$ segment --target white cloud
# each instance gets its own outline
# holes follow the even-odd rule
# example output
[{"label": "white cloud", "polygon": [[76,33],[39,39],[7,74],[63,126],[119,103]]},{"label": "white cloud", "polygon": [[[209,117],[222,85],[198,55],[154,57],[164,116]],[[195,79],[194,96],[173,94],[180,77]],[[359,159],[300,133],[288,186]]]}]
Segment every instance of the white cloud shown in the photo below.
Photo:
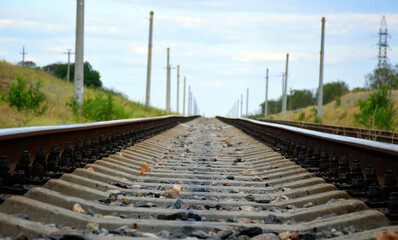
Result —
[{"label": "white cloud", "polygon": [[208,21],[206,19],[206,21],[198,17],[179,16],[176,17],[172,16],[159,16],[159,20],[173,21],[178,23],[182,26],[186,28],[196,28],[201,26]]},{"label": "white cloud", "polygon": [[203,86],[210,87],[226,87],[230,85],[231,84],[224,80],[203,80],[199,83]]},{"label": "white cloud", "polygon": [[[251,51],[253,52],[242,52],[237,54],[232,57],[233,60],[242,62],[259,61],[284,61],[286,58],[286,53],[284,52],[267,52],[255,51],[257,52]],[[314,56],[310,54],[300,53],[290,53],[288,58],[292,61],[295,61],[301,58],[309,60],[313,60]]]},{"label": "white cloud", "polygon": [[15,21],[14,20],[6,19],[0,19],[0,28],[7,27],[11,26],[15,24]]},{"label": "white cloud", "polygon": [[141,55],[146,55],[148,52],[148,48],[145,46],[136,46],[138,47],[134,47],[132,51],[133,53]]},{"label": "white cloud", "polygon": [[108,27],[107,30],[109,33],[114,34],[119,33],[119,29],[116,27]]}]

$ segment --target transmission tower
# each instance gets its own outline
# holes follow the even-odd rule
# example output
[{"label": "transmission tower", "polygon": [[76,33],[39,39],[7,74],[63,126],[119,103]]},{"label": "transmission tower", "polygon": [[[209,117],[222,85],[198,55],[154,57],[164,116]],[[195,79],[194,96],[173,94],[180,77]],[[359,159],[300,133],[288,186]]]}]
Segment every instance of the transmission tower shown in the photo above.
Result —
[{"label": "transmission tower", "polygon": [[389,46],[388,43],[388,33],[385,15],[383,15],[378,35],[379,35],[379,40],[378,45],[379,49],[378,58],[378,67],[379,69],[385,67],[387,64],[388,59],[387,54],[387,50]]}]

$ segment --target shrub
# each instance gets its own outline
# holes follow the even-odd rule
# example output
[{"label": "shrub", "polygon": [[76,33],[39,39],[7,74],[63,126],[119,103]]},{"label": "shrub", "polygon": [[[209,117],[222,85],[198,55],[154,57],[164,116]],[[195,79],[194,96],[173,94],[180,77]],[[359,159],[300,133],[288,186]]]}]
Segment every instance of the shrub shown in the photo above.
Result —
[{"label": "shrub", "polygon": [[43,92],[41,92],[42,82],[38,81],[34,85],[31,81],[28,88],[27,82],[22,75],[18,75],[16,82],[12,82],[10,88],[9,92],[3,92],[1,95],[1,100],[7,102],[10,106],[14,107],[19,111],[24,111],[33,113],[39,115],[44,113],[48,106],[46,105],[40,106],[45,101],[45,97]]},{"label": "shrub", "polygon": [[388,90],[386,85],[383,85],[381,89],[376,92],[371,94],[367,99],[363,100],[359,99],[360,113],[354,115],[357,122],[364,125],[367,128],[387,130],[393,130],[393,117],[395,113],[395,109],[393,107],[393,101],[391,95],[391,91]]},{"label": "shrub", "polygon": [[71,107],[75,118],[79,119],[82,118],[88,121],[106,121],[110,120],[126,118],[130,117],[130,113],[126,112],[122,106],[114,102],[114,96],[111,92],[107,92],[106,95],[99,93],[94,98],[90,98],[85,100],[81,106],[73,97],[67,104],[67,106]]},{"label": "shrub", "polygon": [[341,97],[339,96],[337,97],[335,97],[334,101],[335,99],[335,108],[339,107],[340,105],[341,107]]},{"label": "shrub", "polygon": [[305,112],[301,112],[299,116],[298,121],[304,121],[305,119]]},{"label": "shrub", "polygon": [[352,89],[351,92],[359,92],[368,91],[368,89],[361,87],[356,87]]}]

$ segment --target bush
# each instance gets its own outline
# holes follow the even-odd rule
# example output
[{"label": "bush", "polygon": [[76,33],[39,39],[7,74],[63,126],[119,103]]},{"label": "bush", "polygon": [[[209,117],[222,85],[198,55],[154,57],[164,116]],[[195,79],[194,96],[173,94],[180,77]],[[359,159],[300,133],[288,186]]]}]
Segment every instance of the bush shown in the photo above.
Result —
[{"label": "bush", "polygon": [[368,91],[368,89],[361,87],[356,87],[352,89],[351,92],[359,92]]},{"label": "bush", "polygon": [[395,113],[395,109],[393,107],[393,101],[391,95],[391,91],[389,91],[386,85],[383,85],[381,89],[376,92],[371,94],[367,99],[363,100],[359,99],[360,113],[355,115],[356,121],[363,125],[367,128],[387,130],[394,130],[393,125],[393,117]]},{"label": "bush", "polygon": [[1,95],[1,100],[7,102],[10,106],[14,107],[19,111],[24,111],[33,113],[39,115],[44,113],[48,106],[44,105],[40,107],[45,100],[44,93],[39,90],[42,86],[42,82],[38,81],[34,85],[31,81],[27,90],[27,82],[22,75],[18,75],[16,82],[12,82],[10,88],[9,92],[3,92]]},{"label": "bush", "polygon": [[335,108],[339,107],[340,105],[341,107],[341,97],[339,96],[340,97],[335,97],[334,101],[335,99]]},{"label": "bush", "polygon": [[124,110],[123,106],[119,105],[114,102],[114,96],[111,92],[107,92],[106,95],[99,93],[93,98],[86,99],[82,105],[81,105],[72,97],[68,103],[67,102],[67,106],[71,107],[75,118],[79,119],[82,118],[88,121],[105,121],[119,119],[128,118],[131,114]]},{"label": "bush", "polygon": [[305,112],[301,112],[299,116],[298,121],[304,121],[305,119]]}]

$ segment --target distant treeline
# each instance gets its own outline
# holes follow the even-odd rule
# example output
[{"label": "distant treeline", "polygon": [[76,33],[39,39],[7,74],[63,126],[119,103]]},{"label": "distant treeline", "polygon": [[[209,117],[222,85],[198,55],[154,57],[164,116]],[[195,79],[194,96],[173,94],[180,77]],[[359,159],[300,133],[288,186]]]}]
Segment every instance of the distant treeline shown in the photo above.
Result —
[{"label": "distant treeline", "polygon": [[[385,63],[380,66],[377,66],[373,71],[365,76],[365,87],[358,87],[351,90],[352,92],[374,90],[380,90],[384,84],[389,89],[398,89],[398,65],[393,65],[389,63]],[[315,105],[317,102],[318,91],[313,91],[306,89],[301,90],[293,90],[292,93],[287,95],[287,104],[286,106],[287,110],[294,110],[307,107],[308,106]],[[327,104],[335,100],[340,101],[340,97],[349,91],[349,86],[344,81],[338,80],[337,81],[324,84],[323,89],[323,104]],[[280,97],[276,100],[268,100],[268,114],[275,114],[281,112],[282,97]],[[260,104],[261,112],[264,115],[264,102]]]},{"label": "distant treeline", "polygon": [[[287,101],[286,110],[294,110],[307,107],[308,106],[316,104],[317,101],[318,91],[312,91],[308,89],[304,89],[300,90],[292,90],[291,94],[287,94]],[[344,81],[336,80],[338,81],[328,83],[323,86],[323,104],[329,103],[348,92],[349,92],[349,87]],[[282,97],[280,97],[276,100],[268,100],[268,114],[273,114],[281,112],[282,104]],[[264,114],[264,102],[260,104],[262,114]],[[365,89],[357,88],[352,91],[366,90]]]},{"label": "distant treeline", "polygon": [[[85,62],[84,65],[84,85],[96,88],[101,88],[102,86],[102,82],[100,79],[100,74],[98,71],[94,70],[92,66],[89,62]],[[43,70],[61,79],[67,80],[67,64],[65,63],[55,63],[43,67]],[[74,80],[74,76],[75,64],[71,62],[70,67],[70,81],[73,82]]]}]

